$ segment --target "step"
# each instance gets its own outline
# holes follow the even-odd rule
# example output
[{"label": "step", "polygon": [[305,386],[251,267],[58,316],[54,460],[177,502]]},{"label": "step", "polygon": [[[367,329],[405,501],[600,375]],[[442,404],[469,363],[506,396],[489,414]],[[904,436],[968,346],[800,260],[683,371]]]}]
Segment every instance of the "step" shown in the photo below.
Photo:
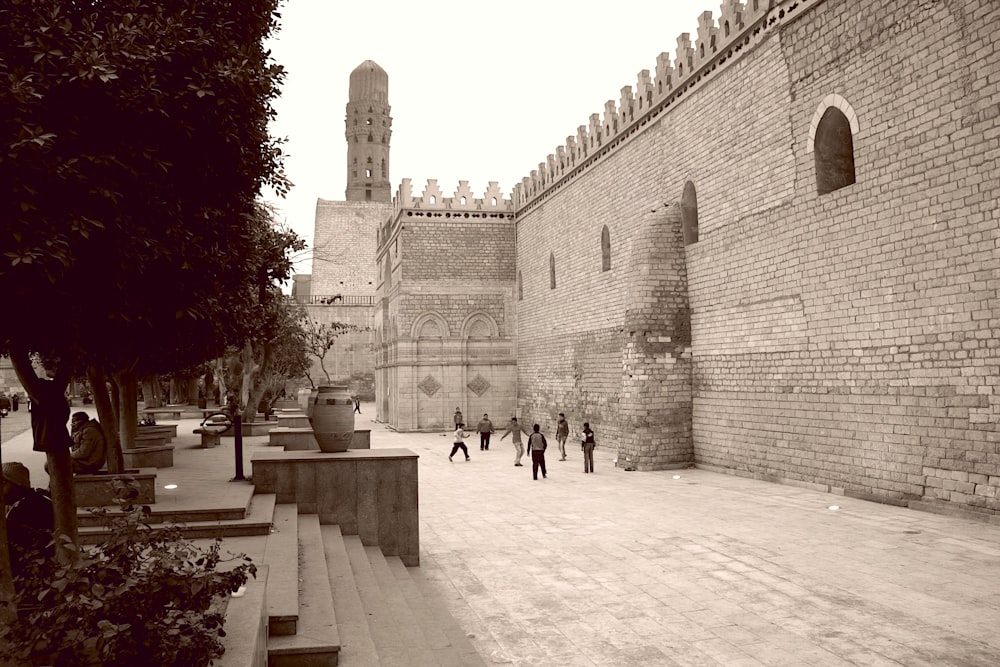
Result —
[{"label": "step", "polygon": [[[420,622],[429,645],[435,651],[441,665],[486,665],[480,656],[441,598],[427,586],[421,587],[415,579],[422,574],[420,568],[408,568],[398,557],[393,556],[384,558],[395,579],[395,584],[406,599],[415,616]],[[440,650],[447,647],[449,651]]]},{"label": "step", "polygon": [[[429,663],[431,656],[431,644],[424,635],[423,629],[400,588],[395,576],[386,561],[381,549],[374,546],[365,546],[365,554],[368,558],[368,563],[389,612],[396,627],[396,632],[406,648],[411,664]],[[440,637],[434,636],[436,648],[448,648],[443,635]]]},{"label": "step", "polygon": [[224,654],[212,662],[217,667],[267,667],[267,641],[266,584],[269,573],[268,565],[258,563],[256,577],[249,577],[242,597],[230,597],[227,602],[224,627],[227,634],[220,640],[225,649]]},{"label": "step", "polygon": [[[214,521],[233,521],[245,519],[250,510],[254,497],[254,487],[251,483],[227,488],[227,496],[232,496],[227,502],[228,506],[223,506],[221,501],[217,503],[203,503],[213,507],[200,507],[180,508],[170,499],[165,499],[160,503],[149,504],[150,512],[148,523],[159,524],[169,522],[180,523]],[[98,527],[103,525],[102,519],[87,508],[78,508],[77,521],[79,527]],[[123,514],[121,510],[116,506],[104,508],[111,517]],[[260,501],[266,502],[265,498]]]},{"label": "step", "polygon": [[366,615],[355,580],[340,527],[336,525],[322,525],[321,530],[336,618],[341,641],[340,664],[346,666],[376,666],[380,664],[374,642],[368,627]]},{"label": "step", "polygon": [[[268,667],[324,667],[338,665],[341,643],[331,590],[322,534],[318,514],[297,515],[298,555],[299,560],[298,577],[292,590],[296,593],[298,623],[295,635],[276,636],[272,634],[268,641]],[[268,586],[268,599],[285,595],[276,587],[285,584],[273,579]]]},{"label": "step", "polygon": [[361,540],[357,535],[344,535],[344,547],[347,551],[347,557],[351,564],[351,570],[354,574],[354,583],[358,590],[368,627],[381,665],[408,665],[406,646],[399,634],[392,611],[382,594]]},{"label": "step", "polygon": [[267,539],[262,561],[272,567],[270,575],[267,600],[270,637],[296,634],[299,611],[298,604],[299,571],[298,517],[296,504],[277,504],[274,509],[271,532]]},{"label": "step", "polygon": [[[429,610],[439,621],[441,630],[459,651],[463,659],[462,665],[478,666],[487,664],[468,638],[468,633],[459,624],[451,610],[447,601],[439,594],[435,585],[429,581],[420,567],[407,567],[400,561],[398,565],[393,564],[390,558],[390,564],[396,571],[403,570],[416,587]],[[502,653],[499,646],[495,646],[496,653]],[[401,579],[403,574],[398,574],[397,578]]]},{"label": "step", "polygon": [[[247,536],[260,536],[269,535],[276,498],[274,494],[255,494],[252,501],[243,518],[237,519],[222,519],[214,518],[203,520],[186,520],[174,521],[180,529],[182,536],[188,539]],[[78,528],[78,535],[81,544],[96,544],[101,542],[112,532],[101,524],[96,526],[82,526]],[[182,516],[190,516],[190,512],[182,512]],[[210,513],[215,510],[205,510]]]}]

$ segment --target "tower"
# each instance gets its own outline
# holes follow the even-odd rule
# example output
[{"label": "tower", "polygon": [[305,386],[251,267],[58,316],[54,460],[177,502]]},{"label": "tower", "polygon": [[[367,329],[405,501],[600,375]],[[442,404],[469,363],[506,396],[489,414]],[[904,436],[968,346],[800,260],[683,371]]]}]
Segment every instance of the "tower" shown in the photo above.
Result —
[{"label": "tower", "polygon": [[350,74],[349,99],[346,108],[347,170],[346,200],[391,203],[391,187],[389,177],[389,153],[392,121],[388,101],[388,75],[380,66],[371,60],[366,60]]}]

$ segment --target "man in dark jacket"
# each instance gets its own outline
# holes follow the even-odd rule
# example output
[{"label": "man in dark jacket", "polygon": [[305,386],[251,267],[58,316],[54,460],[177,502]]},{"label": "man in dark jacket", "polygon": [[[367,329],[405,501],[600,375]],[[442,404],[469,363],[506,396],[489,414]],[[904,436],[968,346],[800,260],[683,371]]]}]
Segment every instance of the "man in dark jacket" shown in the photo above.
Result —
[{"label": "man in dark jacket", "polygon": [[539,424],[533,424],[533,431],[528,440],[528,447],[532,460],[532,465],[533,479],[537,481],[538,470],[541,468],[543,478],[547,477],[545,458],[544,454],[547,447],[547,443],[545,437],[540,432],[540,428]]},{"label": "man in dark jacket", "polygon": [[39,557],[51,558],[54,552],[52,541],[54,518],[52,500],[43,492],[30,487],[30,473],[24,465],[18,462],[7,462],[2,465],[4,502],[6,509],[7,533],[11,564],[13,574],[16,578],[22,574],[30,561]]},{"label": "man in dark jacket", "polygon": [[71,433],[73,440],[73,446],[71,452],[72,465],[74,474],[91,474],[97,472],[105,465],[107,448],[105,438],[99,422],[91,419],[87,413],[82,411],[74,413],[71,422]]}]

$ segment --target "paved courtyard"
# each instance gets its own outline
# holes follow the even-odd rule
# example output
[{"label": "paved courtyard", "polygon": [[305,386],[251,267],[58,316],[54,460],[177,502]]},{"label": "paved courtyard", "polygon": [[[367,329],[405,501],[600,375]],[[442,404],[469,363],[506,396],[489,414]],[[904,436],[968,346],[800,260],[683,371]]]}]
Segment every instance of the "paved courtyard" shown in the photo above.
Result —
[{"label": "paved courtyard", "polygon": [[908,665],[998,665],[1000,655],[1000,527],[693,469],[652,473],[628,472],[612,467],[613,451],[598,447],[595,475],[584,474],[579,446],[569,449],[569,460],[561,463],[549,447],[548,479],[532,481],[530,467],[514,468],[510,438],[483,453],[471,446],[471,462],[448,463],[451,438],[436,434],[395,434],[372,425],[375,446],[406,445],[419,454],[422,568],[447,592],[460,619],[489,663],[522,665]]},{"label": "paved courtyard", "polygon": [[[399,434],[369,420],[374,406],[364,404],[357,428],[371,428],[373,447],[407,447],[419,454],[421,570],[434,582],[488,664],[564,666],[715,665],[889,665],[1000,665],[1000,527],[697,470],[639,473],[612,468],[610,448],[598,447],[595,475],[583,474],[580,448],[569,447],[569,460],[561,463],[550,446],[548,479],[532,481],[530,463],[515,469],[511,442],[495,440],[488,453],[470,446],[471,462],[448,462],[451,434]],[[218,481],[232,477],[231,446],[211,450],[177,448],[175,468],[164,471],[164,480],[180,482],[181,490],[158,492],[158,502],[190,502],[169,495],[192,489],[203,502],[232,488]],[[44,485],[41,455],[30,451],[30,433],[4,442],[3,460],[22,460],[31,468],[34,485]],[[266,448],[267,438],[245,438],[246,468],[255,449]],[[182,433],[197,424],[182,423]],[[232,548],[243,550],[238,537]]]}]

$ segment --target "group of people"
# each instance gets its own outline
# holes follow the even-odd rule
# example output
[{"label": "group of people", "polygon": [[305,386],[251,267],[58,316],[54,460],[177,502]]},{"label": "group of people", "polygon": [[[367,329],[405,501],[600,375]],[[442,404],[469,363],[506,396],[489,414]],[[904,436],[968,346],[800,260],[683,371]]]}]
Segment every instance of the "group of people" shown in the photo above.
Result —
[{"label": "group of people", "polygon": [[[530,432],[518,422],[517,417],[512,417],[508,426],[501,436],[501,440],[511,435],[515,450],[514,467],[523,467],[521,460],[525,450],[521,437],[522,433],[527,436],[527,450],[531,458],[533,479],[537,480],[540,469],[543,479],[547,477],[545,454],[547,447],[547,440],[540,430],[540,424],[534,424]],[[464,453],[466,462],[471,460],[464,440],[478,432],[480,436],[480,451],[489,451],[490,435],[495,432],[493,424],[486,413],[477,425],[475,432],[467,432],[460,408],[456,408],[454,419],[455,428],[453,446],[448,458],[453,462],[453,456],[460,450]],[[594,473],[593,454],[596,443],[595,435],[588,422],[584,422],[580,435],[580,439],[584,462],[584,473]],[[560,413],[556,428],[556,437],[560,452],[560,461],[567,461],[566,444],[569,436],[570,428],[564,413]]]},{"label": "group of people", "polygon": [[18,394],[14,392],[11,396],[7,396],[4,392],[0,392],[0,417],[6,417],[11,411],[18,412],[20,399]]}]

